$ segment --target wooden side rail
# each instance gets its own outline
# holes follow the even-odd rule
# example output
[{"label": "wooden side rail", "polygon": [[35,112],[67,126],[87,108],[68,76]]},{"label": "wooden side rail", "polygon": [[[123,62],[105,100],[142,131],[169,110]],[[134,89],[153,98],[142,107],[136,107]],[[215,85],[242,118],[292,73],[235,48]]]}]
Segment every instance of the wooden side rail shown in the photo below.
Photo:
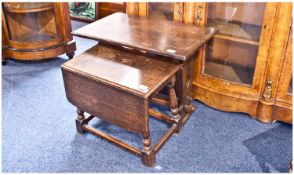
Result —
[{"label": "wooden side rail", "polygon": [[159,97],[160,96],[155,96],[157,97],[153,97],[151,100],[151,102],[152,102],[159,105],[164,106],[169,106],[169,102],[168,99]]},{"label": "wooden side rail", "polygon": [[93,134],[106,140],[115,144],[124,149],[126,149],[126,150],[139,156],[141,156],[141,151],[120,140],[96,129],[89,126],[90,125],[84,124],[83,123],[82,128],[86,131],[91,132]]},{"label": "wooden side rail", "polygon": [[154,147],[154,151],[157,152],[160,150],[160,149],[170,137],[175,131],[177,127],[177,124],[173,124],[169,129],[162,137],[159,141]]},{"label": "wooden side rail", "polygon": [[150,116],[151,116],[160,120],[162,120],[170,124],[174,123],[174,119],[173,121],[172,118],[167,115],[162,113],[149,108],[148,112]]},{"label": "wooden side rail", "polygon": [[[87,132],[89,132],[110,142],[128,151],[137,155],[137,156],[141,156],[142,154],[142,152],[138,149],[116,138],[105,133],[94,128],[85,123],[87,123],[95,117],[96,116],[91,115],[85,119],[83,119],[82,129]],[[160,149],[166,142],[171,136],[175,131],[177,129],[177,125],[175,122],[168,130],[152,148],[155,152],[158,152]]]}]

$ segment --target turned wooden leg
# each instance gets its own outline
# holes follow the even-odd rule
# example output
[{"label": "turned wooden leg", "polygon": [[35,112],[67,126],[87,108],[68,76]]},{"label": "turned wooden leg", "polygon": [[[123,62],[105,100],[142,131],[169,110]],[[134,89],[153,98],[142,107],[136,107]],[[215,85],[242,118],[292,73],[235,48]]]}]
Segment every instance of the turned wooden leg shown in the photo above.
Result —
[{"label": "turned wooden leg", "polygon": [[66,53],[66,54],[70,60],[71,59],[74,57],[75,53],[76,52],[69,52],[71,53]]},{"label": "turned wooden leg", "polygon": [[179,113],[178,102],[175,90],[175,86],[176,78],[174,75],[171,79],[170,84],[168,84],[168,90],[169,98],[169,102],[171,110],[171,112],[173,116],[174,119],[178,119],[180,117]]},{"label": "turned wooden leg", "polygon": [[78,111],[76,111],[78,115],[76,121],[76,126],[77,132],[82,133],[84,132],[82,128],[83,121],[85,118],[84,113],[85,112],[78,109],[76,110]]},{"label": "turned wooden leg", "polygon": [[142,160],[143,164],[149,167],[152,167],[154,165],[155,161],[155,154],[154,149],[151,148],[151,144],[150,133],[148,132],[147,134],[143,134],[143,147],[144,145],[142,152],[141,157],[142,155]]}]

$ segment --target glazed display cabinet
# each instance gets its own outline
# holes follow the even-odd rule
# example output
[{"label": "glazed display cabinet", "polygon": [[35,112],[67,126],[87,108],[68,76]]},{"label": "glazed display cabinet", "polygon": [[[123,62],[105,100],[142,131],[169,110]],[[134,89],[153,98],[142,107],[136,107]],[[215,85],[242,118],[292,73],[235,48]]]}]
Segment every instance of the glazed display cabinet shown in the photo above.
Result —
[{"label": "glazed display cabinet", "polygon": [[22,60],[33,60],[51,58],[66,53],[69,58],[73,57],[76,47],[71,34],[71,26],[67,3],[48,3],[44,2],[38,3],[27,2],[27,3],[14,2],[12,3],[8,2],[6,3],[2,3],[2,43],[4,43],[3,49],[4,61],[8,58],[12,58]]},{"label": "glazed display cabinet", "polygon": [[[281,100],[278,95],[289,88],[292,71],[292,66],[287,59],[291,53],[291,46],[286,53],[287,45],[292,43],[290,32],[292,5],[291,3],[204,3],[196,5],[196,14],[202,14],[199,18],[199,25],[215,27],[219,30],[212,40],[204,47],[197,60],[196,77],[194,81],[194,88],[193,92],[195,98],[217,109],[233,112],[244,112],[257,119],[264,122],[272,122],[277,120],[292,123],[292,95],[287,93],[288,100]],[[283,81],[287,82],[281,83]]]},{"label": "glazed display cabinet", "polygon": [[200,51],[197,56],[193,78],[194,79],[192,87],[193,98],[198,100],[212,107],[223,111],[234,112],[241,112],[246,113],[262,122],[272,122],[277,120],[292,123],[292,40],[290,32],[291,30],[292,3],[271,3],[255,2],[251,3],[247,2],[241,3],[233,2],[190,2],[188,3],[178,2],[176,3],[127,3],[127,13],[131,15],[144,16],[148,18],[171,20],[203,26],[217,28],[219,32]]}]

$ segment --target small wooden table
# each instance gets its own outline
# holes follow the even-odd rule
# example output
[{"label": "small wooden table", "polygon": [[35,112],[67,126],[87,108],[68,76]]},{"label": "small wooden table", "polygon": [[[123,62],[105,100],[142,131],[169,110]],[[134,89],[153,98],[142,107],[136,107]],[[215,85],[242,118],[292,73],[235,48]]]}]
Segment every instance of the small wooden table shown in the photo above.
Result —
[{"label": "small wooden table", "polygon": [[182,116],[179,125],[178,130],[180,130],[195,109],[195,107],[191,102],[191,94],[192,82],[194,78],[195,60],[196,54],[199,48],[210,39],[212,38],[216,31],[214,28],[208,28],[198,27],[194,25],[183,24],[175,21],[157,20],[129,16],[123,13],[116,13],[92,23],[72,32],[73,35],[96,40],[100,42],[105,42],[114,45],[122,46],[142,52],[147,55],[151,55],[155,54],[161,56],[163,60],[170,61],[176,61],[182,64],[182,68],[177,75],[177,80],[176,89],[177,95],[180,99],[180,115]]},{"label": "small wooden table", "polygon": [[[93,47],[84,53],[61,65],[67,99],[77,108],[78,117],[76,120],[77,131],[81,133],[87,131],[92,133],[122,147],[127,150],[142,157],[142,161],[146,166],[150,166],[154,165],[155,159],[155,154],[172,134],[177,130],[180,117],[176,95],[174,87],[176,79],[175,77],[182,65],[174,63],[166,62],[154,56],[149,58],[144,54],[134,52],[124,48],[103,43]],[[94,116],[132,132],[139,133],[143,139],[143,149],[141,150],[130,145],[118,139],[89,126],[88,123]],[[163,87],[167,87],[169,92],[169,105],[172,112],[172,116],[165,115],[149,108],[149,104]],[[170,125],[170,129],[165,133],[158,143],[151,145],[149,122],[149,115],[165,121]],[[89,117],[85,118],[84,112],[90,113]]]}]

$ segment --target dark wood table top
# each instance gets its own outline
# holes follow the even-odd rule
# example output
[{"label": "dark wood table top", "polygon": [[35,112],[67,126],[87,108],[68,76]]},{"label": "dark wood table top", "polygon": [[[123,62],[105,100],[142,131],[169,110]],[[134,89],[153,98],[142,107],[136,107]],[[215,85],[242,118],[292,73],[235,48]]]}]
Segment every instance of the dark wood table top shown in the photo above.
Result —
[{"label": "dark wood table top", "polygon": [[179,22],[163,20],[156,20],[129,16],[123,13],[115,13],[76,30],[72,34],[78,36],[88,38],[117,45],[130,47],[133,48],[151,53],[169,57],[181,60],[186,60],[193,55],[197,51],[199,47],[210,39],[216,31],[214,28],[210,28],[198,27],[194,25],[179,23]]},{"label": "dark wood table top", "polygon": [[92,79],[112,86],[142,97],[147,98],[180,69],[180,65],[159,59],[148,57],[144,54],[120,47],[104,43],[95,46],[78,56],[68,61],[62,65],[62,68],[79,74],[82,76],[88,77]]}]

